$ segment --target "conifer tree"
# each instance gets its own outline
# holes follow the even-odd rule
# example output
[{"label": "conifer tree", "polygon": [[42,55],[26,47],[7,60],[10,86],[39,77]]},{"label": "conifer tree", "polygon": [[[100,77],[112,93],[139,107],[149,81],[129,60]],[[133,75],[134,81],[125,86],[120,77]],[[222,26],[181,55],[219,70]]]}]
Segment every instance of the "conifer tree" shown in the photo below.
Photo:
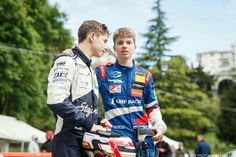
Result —
[{"label": "conifer tree", "polygon": [[[163,71],[162,70],[162,62],[163,58],[167,55],[166,52],[169,51],[168,46],[172,43],[178,39],[178,37],[168,37],[168,34],[170,29],[166,27],[165,21],[166,19],[165,14],[166,13],[161,10],[161,0],[156,0],[155,5],[152,9],[156,12],[157,16],[149,21],[151,24],[149,27],[149,31],[143,35],[147,38],[147,40],[144,46],[144,49],[146,53],[143,53],[139,58],[138,56],[137,60],[142,66],[147,67],[152,66],[156,66],[157,70]],[[159,76],[163,73],[159,72]]]},{"label": "conifer tree", "polygon": [[153,75],[154,80],[154,84],[156,88],[158,99],[160,105],[163,118],[166,123],[168,128],[166,135],[176,140],[184,142],[185,145],[194,146],[195,138],[198,132],[206,131],[214,125],[211,118],[214,111],[206,94],[201,91],[196,83],[192,81],[190,77],[188,76],[190,72],[190,68],[187,66],[186,61],[183,57],[179,56],[173,56],[167,55],[169,45],[178,39],[178,37],[168,37],[169,30],[165,24],[166,19],[165,14],[161,9],[161,0],[157,0],[153,8],[157,13],[157,17],[151,20],[150,19],[151,24],[149,28],[149,32],[143,35],[148,39],[143,49],[147,52],[140,55],[137,59],[138,63],[148,69]]}]

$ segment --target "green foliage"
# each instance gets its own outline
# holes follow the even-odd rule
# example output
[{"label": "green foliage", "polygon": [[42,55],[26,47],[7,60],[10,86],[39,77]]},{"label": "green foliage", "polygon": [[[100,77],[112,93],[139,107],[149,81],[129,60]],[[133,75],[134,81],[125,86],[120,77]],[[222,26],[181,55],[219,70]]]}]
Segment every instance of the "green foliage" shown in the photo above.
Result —
[{"label": "green foliage", "polygon": [[0,42],[17,47],[28,49],[45,51],[50,52],[59,52],[72,44],[72,40],[69,30],[63,28],[66,17],[64,13],[59,12],[56,6],[50,7],[47,0],[10,0],[6,1],[0,1],[0,12],[1,10],[0,19]]},{"label": "green foliage", "polygon": [[226,142],[236,144],[236,118],[235,114],[236,110],[236,96],[235,98],[236,84],[234,83],[232,83],[228,88],[228,90],[224,90],[223,94],[222,94],[220,106],[221,108],[221,113],[219,117],[219,130],[218,137]]},{"label": "green foliage", "polygon": [[211,75],[203,71],[203,67],[199,66],[197,68],[193,68],[188,74],[188,75],[191,79],[191,83],[192,82],[196,83],[199,87],[199,88],[202,92],[207,93],[208,96],[211,97],[212,97],[212,91],[211,87],[213,86],[215,81],[216,81],[213,75]]},{"label": "green foliage", "polygon": [[36,31],[39,33],[40,39],[40,43],[44,43],[44,50],[50,52],[60,52],[65,48],[71,47],[72,41],[69,30],[64,28],[64,23],[66,19],[66,17],[65,13],[60,13],[57,7],[58,6],[49,6],[47,0],[34,0],[28,1],[26,0],[26,4],[29,9],[28,15],[30,16],[32,20],[31,23]]},{"label": "green foliage", "polygon": [[8,0],[6,1],[0,1],[0,80],[0,114],[14,116],[31,124],[38,128],[44,129],[53,127],[54,118],[51,111],[47,107],[46,102],[47,76],[52,63],[52,56],[48,53],[41,53],[43,52],[58,53],[64,49],[72,46],[72,38],[68,29],[64,29],[64,23],[66,20],[66,15],[58,10],[57,6],[51,6],[48,4],[48,0]]},{"label": "green foliage", "polygon": [[[169,31],[164,22],[166,20],[165,13],[161,11],[160,0],[157,0],[155,5],[153,8],[157,13],[157,17],[151,20],[150,19],[151,25],[149,28],[149,32],[143,35],[148,39],[144,48],[147,53],[143,53],[137,60],[140,64],[142,66],[149,69],[152,72],[155,83],[154,83],[157,90],[158,99],[161,107],[161,111],[163,115],[163,118],[166,123],[168,127],[167,132],[167,136],[180,141],[184,142],[184,145],[188,145],[193,148],[196,141],[196,135],[201,131],[207,131],[210,129],[215,127],[214,119],[217,114],[217,110],[212,106],[210,101],[207,95],[199,89],[198,80],[195,80],[190,77],[190,74],[194,74],[190,68],[188,67],[184,58],[180,56],[170,56],[166,55],[166,52],[169,51],[168,46],[172,43],[178,39],[178,37],[167,37]],[[200,75],[197,72],[194,76]]]},{"label": "green foliage", "polygon": [[[148,21],[152,24],[149,26],[149,30],[150,31],[143,35],[147,38],[147,39],[146,43],[144,47],[146,53],[144,53],[139,57],[137,59],[138,62],[144,67],[152,65],[156,65],[159,70],[162,70],[162,67],[161,62],[166,55],[165,52],[169,51],[168,46],[172,43],[178,39],[178,37],[168,37],[169,30],[170,29],[166,27],[165,22],[166,19],[165,14],[161,9],[161,0],[157,0],[153,9],[157,14],[157,17]],[[163,73],[159,73],[160,76]]]},{"label": "green foliage", "polygon": [[192,145],[195,141],[197,133],[201,131],[207,131],[214,126],[213,119],[212,115],[216,113],[214,108],[212,107],[207,95],[200,91],[195,83],[192,83],[187,75],[190,70],[185,61],[182,57],[174,57],[169,60],[164,62],[167,67],[163,74],[161,78],[157,78],[158,81],[155,82],[155,86],[157,87],[157,94],[159,97],[159,102],[161,106],[161,111],[163,115],[164,120],[168,126],[167,135],[168,136],[183,142],[188,145]]},{"label": "green foliage", "polygon": [[48,106],[45,106],[46,102],[45,91],[47,82],[46,81],[47,74],[46,71],[48,71],[47,66],[49,67],[49,64],[44,65],[45,63],[41,60],[40,56],[36,56],[31,53],[23,52],[25,51],[20,51],[5,49],[1,47],[0,52],[0,68],[1,66],[0,73],[1,73],[0,78],[0,103],[0,113],[3,114],[14,116],[20,119],[28,122],[32,124],[35,123],[34,119],[38,117],[43,109]]}]

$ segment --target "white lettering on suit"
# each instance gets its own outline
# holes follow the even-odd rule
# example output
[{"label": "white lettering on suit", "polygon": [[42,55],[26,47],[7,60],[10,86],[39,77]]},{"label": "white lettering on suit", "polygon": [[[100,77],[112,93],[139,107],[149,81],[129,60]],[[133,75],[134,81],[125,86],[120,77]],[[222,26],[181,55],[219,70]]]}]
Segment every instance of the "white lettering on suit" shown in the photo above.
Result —
[{"label": "white lettering on suit", "polygon": [[84,112],[86,117],[88,117],[92,114],[94,113],[97,114],[97,109],[94,110],[89,106],[90,105],[85,102],[83,102],[80,106],[76,106],[76,109],[77,107],[80,111]]}]

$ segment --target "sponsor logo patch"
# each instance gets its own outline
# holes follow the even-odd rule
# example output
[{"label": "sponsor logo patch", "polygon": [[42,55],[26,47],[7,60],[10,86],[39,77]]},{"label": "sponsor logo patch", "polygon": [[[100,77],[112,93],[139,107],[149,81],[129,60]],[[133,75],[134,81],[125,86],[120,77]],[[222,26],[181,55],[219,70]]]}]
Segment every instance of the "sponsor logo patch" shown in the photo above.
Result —
[{"label": "sponsor logo patch", "polygon": [[123,125],[117,125],[113,126],[113,129],[125,129],[125,126]]},{"label": "sponsor logo patch", "polygon": [[53,78],[64,77],[62,78],[67,78],[68,74],[68,72],[64,72],[62,71],[60,72],[55,72]]},{"label": "sponsor logo patch", "polygon": [[121,72],[117,71],[114,71],[110,73],[110,75],[112,78],[116,78],[121,77],[122,73],[121,75]]},{"label": "sponsor logo patch", "polygon": [[57,67],[53,69],[54,72],[59,71],[69,71],[69,68],[65,67]]},{"label": "sponsor logo patch", "polygon": [[115,83],[123,83],[123,81],[119,79],[109,79],[108,82]]},{"label": "sponsor logo patch", "polygon": [[56,63],[57,68],[59,66],[65,66],[65,61],[60,62]]},{"label": "sponsor logo patch", "polygon": [[54,78],[53,80],[54,84],[56,82],[67,82],[69,80],[65,78]]},{"label": "sponsor logo patch", "polygon": [[131,96],[140,97],[142,97],[143,93],[143,90],[137,89],[131,89]]},{"label": "sponsor logo patch", "polygon": [[109,88],[109,92],[112,93],[121,93],[121,85],[110,85]]},{"label": "sponsor logo patch", "polygon": [[141,89],[141,91],[144,87],[144,85],[142,84],[133,83],[132,86],[133,89]]},{"label": "sponsor logo patch", "polygon": [[144,83],[145,83],[145,73],[137,72],[135,72],[135,82]]},{"label": "sponsor logo patch", "polygon": [[112,98],[111,100],[111,104],[115,105],[116,104],[124,105],[125,104],[140,104],[141,102],[141,100],[137,99],[131,99],[127,100],[123,99],[118,99]]}]

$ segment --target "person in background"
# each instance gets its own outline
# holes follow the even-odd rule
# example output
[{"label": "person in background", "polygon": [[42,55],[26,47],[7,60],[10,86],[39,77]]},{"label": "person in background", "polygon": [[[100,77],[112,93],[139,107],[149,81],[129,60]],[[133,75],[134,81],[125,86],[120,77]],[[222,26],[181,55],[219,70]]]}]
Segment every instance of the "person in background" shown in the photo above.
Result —
[{"label": "person in background", "polygon": [[206,142],[205,143],[204,135],[201,133],[197,135],[197,140],[198,142],[195,149],[195,153],[197,157],[206,157],[210,155],[211,153],[210,145]]},{"label": "person in background", "polygon": [[91,56],[100,57],[108,49],[107,43],[109,32],[106,25],[94,20],[89,20],[83,22],[78,31],[78,45],[71,49],[74,56],[62,54],[56,58],[48,76],[47,102],[48,106],[56,116],[56,128],[54,134],[52,149],[52,157],[86,157],[87,155],[82,146],[82,138],[85,131],[90,131],[94,132],[98,130],[106,131],[107,129],[111,128],[111,124],[105,119],[98,117],[98,87],[96,77],[91,65]]},{"label": "person in background", "polygon": [[31,141],[29,143],[28,148],[28,152],[40,152],[39,146],[38,143],[38,137],[34,135],[32,135]]},{"label": "person in background", "polygon": [[53,131],[49,130],[46,132],[46,140],[47,138],[46,142],[43,143],[42,148],[42,152],[51,152],[52,150],[52,145],[53,135]]},{"label": "person in background", "polygon": [[[149,71],[143,68],[136,66],[133,60],[133,56],[135,52],[136,48],[136,39],[134,31],[130,28],[119,28],[114,32],[113,39],[114,44],[113,48],[116,53],[117,59],[114,64],[103,65],[96,68],[96,73],[99,85],[99,89],[104,107],[105,112],[105,116],[113,126],[112,131],[119,134],[130,137],[133,141],[137,148],[137,140],[135,137],[135,133],[134,128],[139,127],[148,127],[150,121],[152,126],[157,132],[156,136],[146,138],[145,140],[148,144],[148,150],[150,157],[153,157],[155,154],[155,149],[153,140],[156,141],[164,134],[166,130],[166,126],[162,118],[154,87],[152,75]],[[137,151],[137,155],[140,153]]]}]

